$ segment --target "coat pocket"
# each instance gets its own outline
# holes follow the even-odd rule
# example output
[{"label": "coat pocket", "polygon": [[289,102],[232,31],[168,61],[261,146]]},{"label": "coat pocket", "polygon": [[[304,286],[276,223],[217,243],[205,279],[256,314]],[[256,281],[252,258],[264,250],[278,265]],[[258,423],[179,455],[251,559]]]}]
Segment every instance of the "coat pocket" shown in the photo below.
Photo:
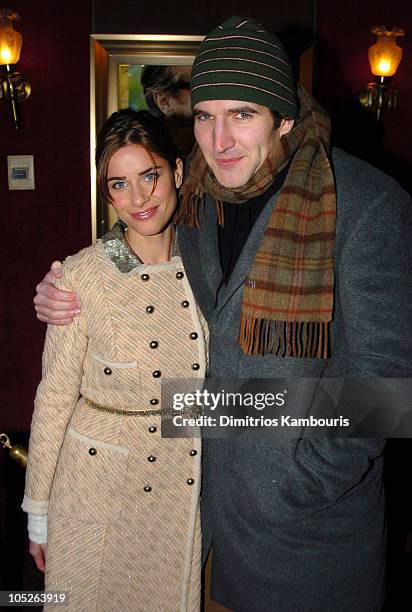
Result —
[{"label": "coat pocket", "polygon": [[129,450],[125,448],[99,441],[79,433],[72,429],[68,429],[63,443],[52,487],[50,502],[50,510],[83,521],[95,523],[100,523],[118,519],[121,513]]},{"label": "coat pocket", "polygon": [[136,360],[130,361],[112,361],[94,352],[91,356],[90,364],[86,371],[88,387],[91,382],[91,387],[97,390],[94,396],[99,403],[109,407],[123,408],[124,409],[139,406],[141,391],[141,386],[139,365]]}]

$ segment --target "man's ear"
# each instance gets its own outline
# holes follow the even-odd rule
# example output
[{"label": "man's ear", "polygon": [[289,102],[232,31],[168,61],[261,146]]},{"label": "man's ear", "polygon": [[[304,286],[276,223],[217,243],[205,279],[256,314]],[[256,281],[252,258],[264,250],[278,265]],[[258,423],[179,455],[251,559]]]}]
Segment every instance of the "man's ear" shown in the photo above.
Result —
[{"label": "man's ear", "polygon": [[289,119],[285,118],[281,120],[281,123],[279,129],[279,133],[280,137],[289,133],[292,129],[294,125],[294,119]]},{"label": "man's ear", "polygon": [[173,114],[173,109],[171,108],[170,101],[171,96],[163,92],[153,92],[153,99],[156,105],[164,116],[169,116]]},{"label": "man's ear", "polygon": [[181,158],[177,158],[176,160],[176,164],[174,172],[174,177],[176,189],[179,189],[183,181],[183,162]]}]

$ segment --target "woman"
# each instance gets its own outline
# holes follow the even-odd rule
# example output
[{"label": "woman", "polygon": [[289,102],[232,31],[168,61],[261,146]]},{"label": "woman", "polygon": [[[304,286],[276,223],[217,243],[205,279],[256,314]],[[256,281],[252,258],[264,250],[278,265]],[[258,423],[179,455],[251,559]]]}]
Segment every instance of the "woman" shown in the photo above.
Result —
[{"label": "woman", "polygon": [[99,241],[66,260],[63,280],[58,285],[81,294],[83,312],[70,327],[49,326],[43,358],[43,377],[36,395],[23,509],[29,513],[29,534],[32,554],[41,570],[45,563],[46,591],[67,591],[69,610],[175,611],[198,610],[200,595],[200,532],[198,502],[200,479],[199,440],[160,438],[160,412],[169,408],[161,405],[160,382],[164,378],[199,378],[204,375],[206,358],[203,324],[180,260],[172,220],[177,201],[176,192],[182,181],[182,161],[162,124],[148,113],[125,110],[113,114],[105,124],[98,138],[96,157],[98,184],[103,197],[112,203],[121,221]]}]

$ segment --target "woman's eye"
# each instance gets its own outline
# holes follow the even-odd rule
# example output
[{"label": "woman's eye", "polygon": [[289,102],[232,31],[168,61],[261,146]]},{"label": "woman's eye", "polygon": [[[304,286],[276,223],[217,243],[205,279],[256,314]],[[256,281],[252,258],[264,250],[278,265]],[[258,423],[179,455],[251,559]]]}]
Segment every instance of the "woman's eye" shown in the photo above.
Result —
[{"label": "woman's eye", "polygon": [[144,177],[144,181],[149,183],[153,183],[157,180],[159,176],[157,172],[153,172],[146,174]]},{"label": "woman's eye", "polygon": [[117,181],[111,184],[111,188],[115,190],[122,190],[127,188],[127,183],[124,181]]}]

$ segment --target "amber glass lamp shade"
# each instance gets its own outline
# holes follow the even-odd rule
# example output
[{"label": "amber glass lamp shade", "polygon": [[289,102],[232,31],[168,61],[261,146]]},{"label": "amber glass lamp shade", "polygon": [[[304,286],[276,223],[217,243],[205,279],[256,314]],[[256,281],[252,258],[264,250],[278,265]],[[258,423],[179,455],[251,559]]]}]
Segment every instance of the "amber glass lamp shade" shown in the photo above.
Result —
[{"label": "amber glass lamp shade", "polygon": [[6,65],[15,64],[19,61],[22,44],[22,36],[18,31],[14,30],[13,21],[18,20],[19,16],[13,11],[9,9],[0,9],[0,65]]},{"label": "amber glass lamp shade", "polygon": [[397,36],[404,36],[404,31],[396,27],[392,31],[388,31],[385,26],[376,26],[370,31],[377,35],[377,42],[369,48],[368,55],[372,73],[376,76],[381,77],[392,77],[396,72],[403,55],[403,50],[396,43]]}]

